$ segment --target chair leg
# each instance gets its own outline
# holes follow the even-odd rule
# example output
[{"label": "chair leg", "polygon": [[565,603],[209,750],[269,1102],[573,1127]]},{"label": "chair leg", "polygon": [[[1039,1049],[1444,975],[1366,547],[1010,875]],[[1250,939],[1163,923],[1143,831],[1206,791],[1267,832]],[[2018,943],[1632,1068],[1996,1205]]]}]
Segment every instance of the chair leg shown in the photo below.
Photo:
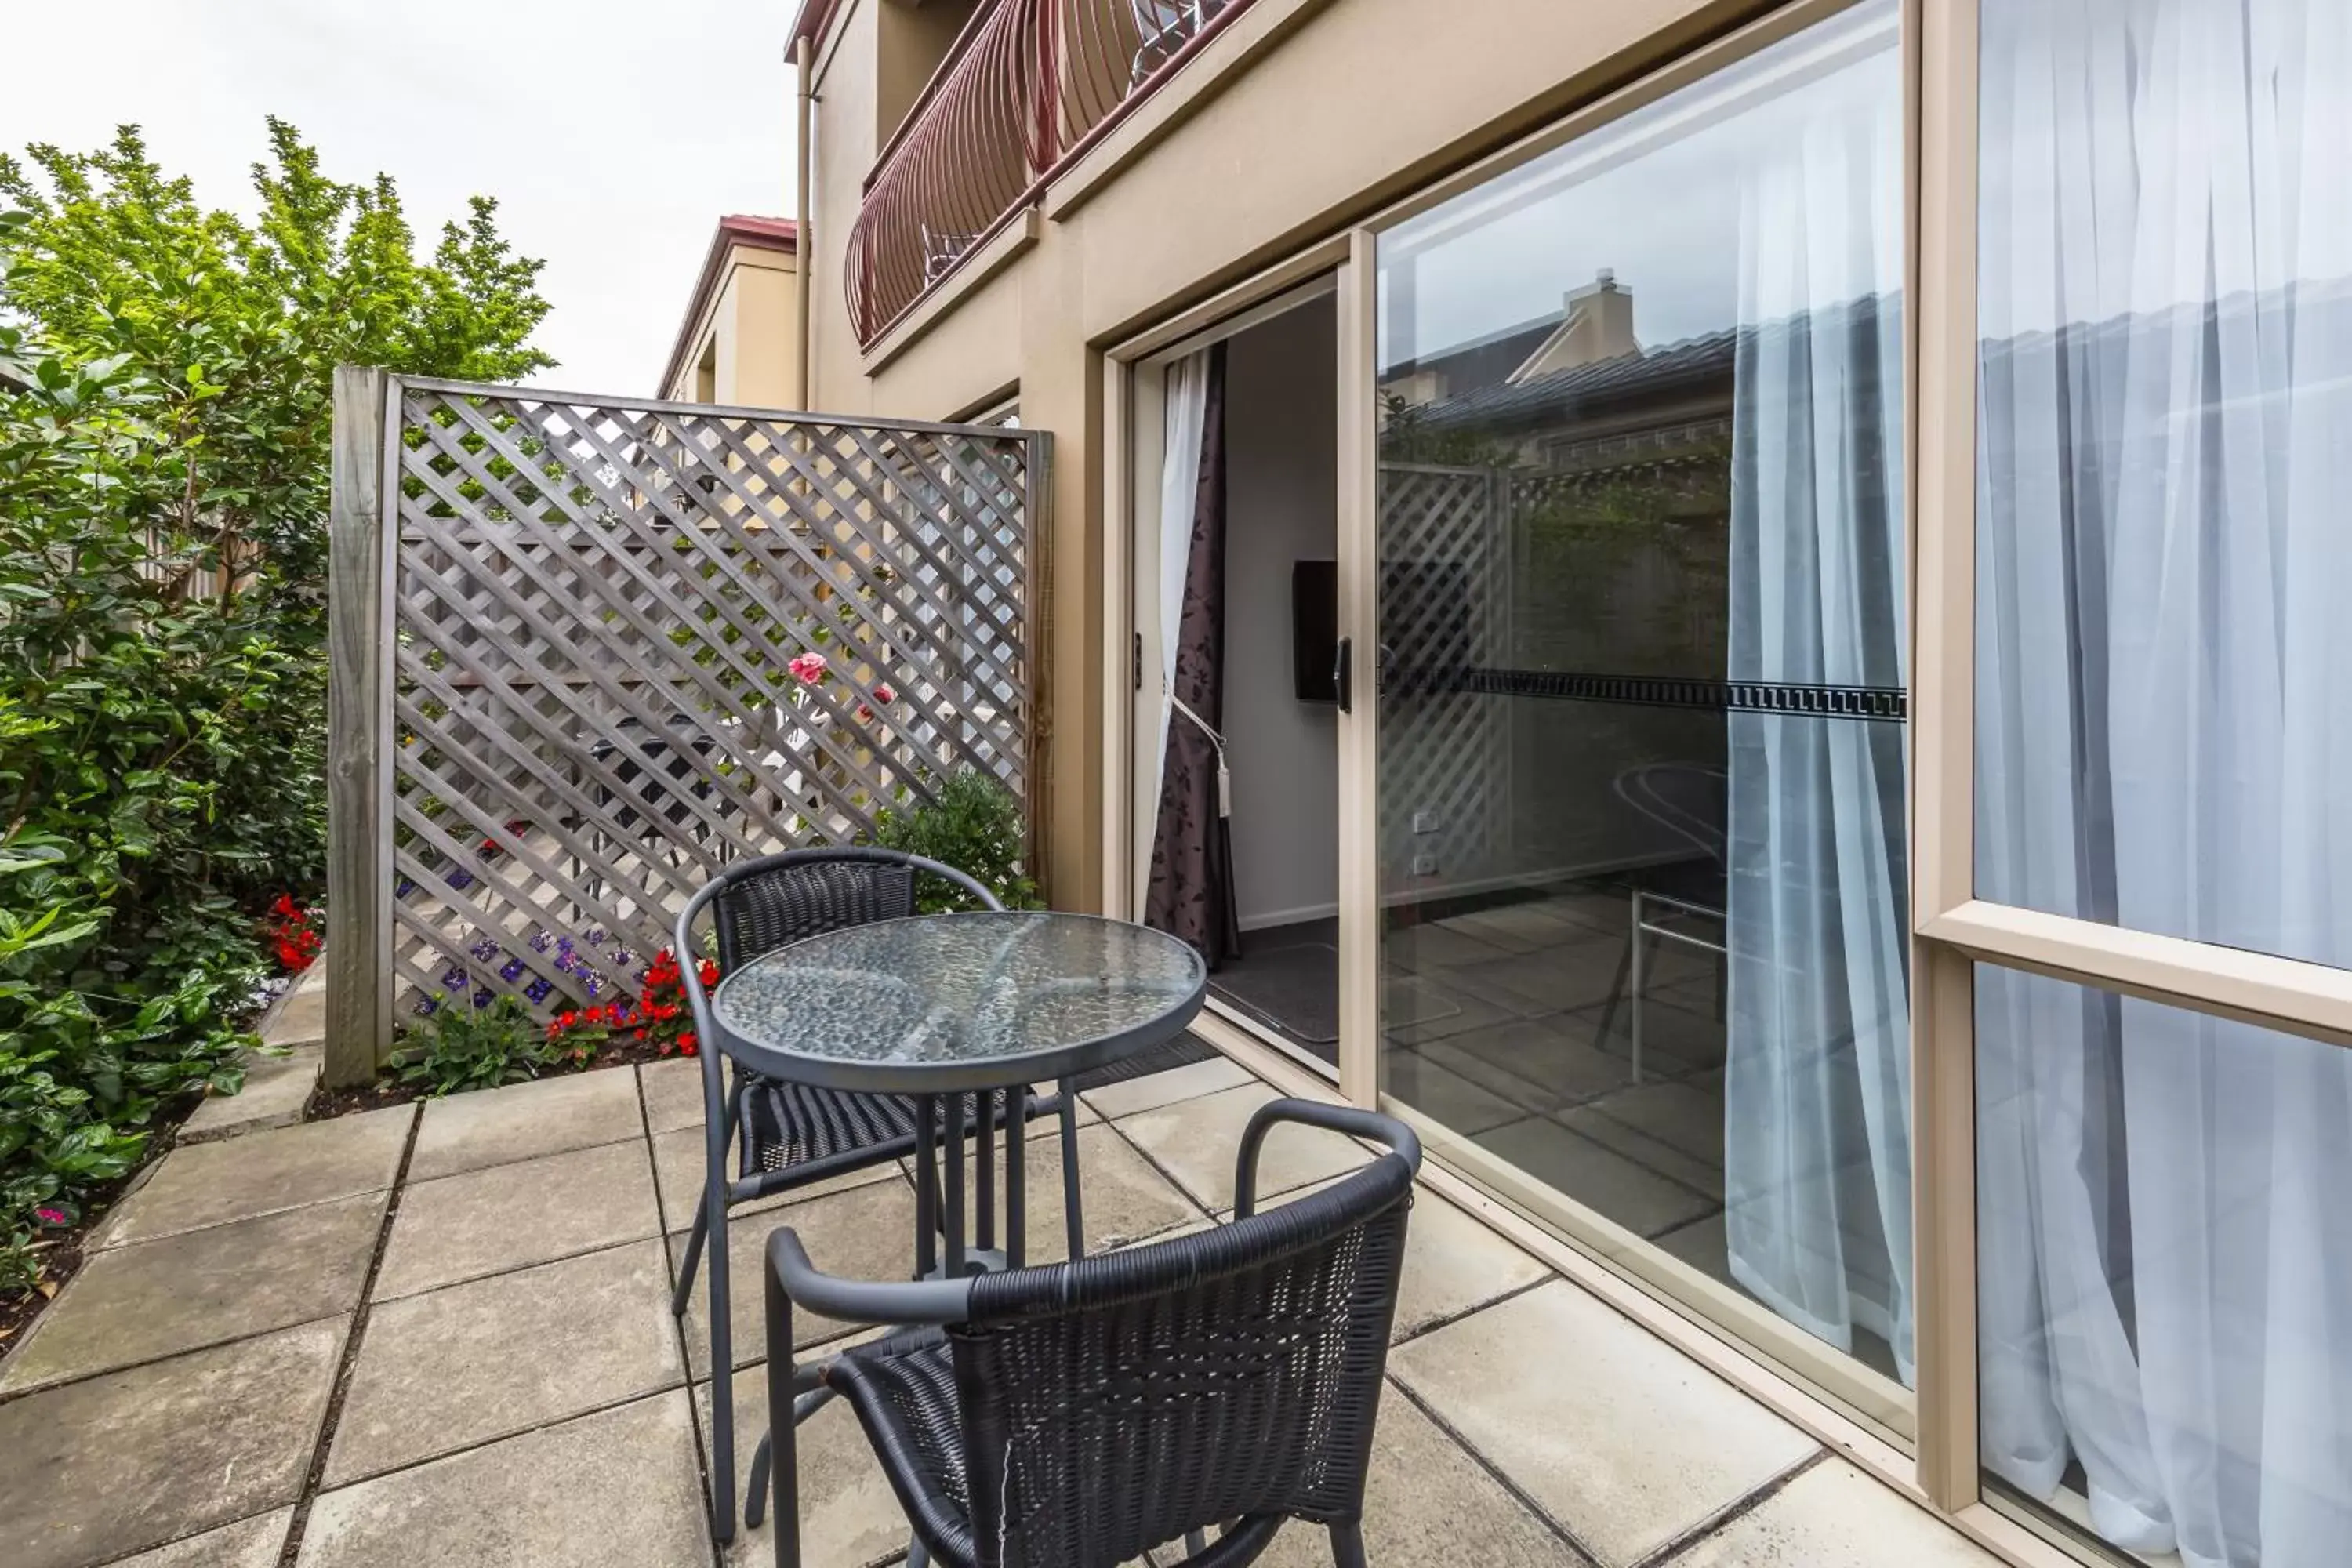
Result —
[{"label": "chair leg", "polygon": [[1059,1084],[1061,1100],[1060,1126],[1067,1257],[1073,1263],[1086,1256],[1085,1231],[1082,1210],[1077,1139],[1078,1098],[1074,1079],[1065,1079]]},{"label": "chair leg", "polygon": [[772,1458],[772,1428],[762,1436],[755,1449],[750,1468],[746,1493],[744,1523],[748,1529],[756,1530],[761,1526],[769,1502],[768,1492]]},{"label": "chair leg", "polygon": [[735,1489],[732,1384],[730,1272],[722,1187],[719,1193],[707,1197],[703,1209],[711,1218],[707,1273],[709,1312],[712,1429],[711,1458],[714,1537],[719,1543],[732,1541],[735,1531]]},{"label": "chair leg", "polygon": [[[772,1457],[771,1489],[766,1494],[769,1516],[773,1519],[775,1568],[801,1568],[797,1486],[797,1428],[790,1305],[775,1273],[763,1266],[768,1363],[769,1432],[754,1459],[751,1506],[756,1510],[762,1500],[761,1458]],[[714,1413],[719,1385],[729,1381],[722,1364],[714,1363]],[[749,1521],[756,1529],[760,1520],[755,1514]]]},{"label": "chair leg", "polygon": [[1359,1521],[1332,1522],[1329,1528],[1335,1568],[1369,1568]]},{"label": "chair leg", "polygon": [[908,1568],[929,1568],[930,1559],[927,1549],[919,1539],[911,1539],[909,1544],[908,1558]]},{"label": "chair leg", "polygon": [[[708,1238],[710,1211],[708,1176],[705,1189],[696,1206],[696,1215],[673,1296],[672,1315],[683,1317],[690,1297],[695,1274]],[[727,1098],[728,1110],[715,1167],[724,1172],[727,1150],[732,1146],[740,1122],[742,1086],[739,1080]]]},{"label": "chair leg", "polygon": [[1187,1532],[1184,1538],[1184,1544],[1188,1561],[1199,1557],[1206,1550],[1206,1538],[1204,1530],[1195,1529]]}]

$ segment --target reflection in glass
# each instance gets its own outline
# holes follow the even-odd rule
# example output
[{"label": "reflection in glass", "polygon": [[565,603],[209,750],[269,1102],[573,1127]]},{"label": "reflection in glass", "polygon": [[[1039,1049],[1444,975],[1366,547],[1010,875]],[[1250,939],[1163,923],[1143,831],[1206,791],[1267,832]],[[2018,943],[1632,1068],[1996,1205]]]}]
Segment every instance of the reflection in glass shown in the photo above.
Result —
[{"label": "reflection in glass", "polygon": [[1380,243],[1382,1068],[1385,1091],[1893,1378],[1911,1378],[1901,419],[1902,142],[1896,5],[1871,2],[1846,11],[1387,233]]},{"label": "reflection in glass", "polygon": [[2045,978],[1979,966],[1976,987],[1981,1437],[1984,1461],[1997,1479],[2073,1517],[2114,1545],[2202,1567],[2332,1568],[2352,1555],[2352,1052],[2288,1035]]},{"label": "reflection in glass", "polygon": [[2336,964],[2352,957],[2352,35],[2343,0],[1987,0],[1981,16],[1977,896],[2097,921]]}]

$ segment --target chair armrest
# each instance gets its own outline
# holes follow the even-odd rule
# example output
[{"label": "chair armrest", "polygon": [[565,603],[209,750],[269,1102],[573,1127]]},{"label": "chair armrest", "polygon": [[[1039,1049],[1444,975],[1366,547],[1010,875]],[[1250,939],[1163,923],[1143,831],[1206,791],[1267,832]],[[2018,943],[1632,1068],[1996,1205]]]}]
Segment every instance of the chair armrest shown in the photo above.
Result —
[{"label": "chair armrest", "polygon": [[1258,1157],[1265,1136],[1277,1122],[1293,1122],[1322,1128],[1377,1142],[1402,1158],[1416,1176],[1423,1160],[1420,1141],[1410,1127],[1397,1119],[1357,1108],[1286,1098],[1268,1102],[1254,1114],[1244,1133],[1237,1160],[1234,1219],[1250,1218],[1255,1207],[1255,1184]]},{"label": "chair armrest", "polygon": [[[677,965],[681,988],[687,999],[703,1068],[706,1127],[726,1128],[727,1092],[719,1063],[722,1053],[707,992],[701,982],[694,943],[694,925],[698,915],[714,901],[725,885],[724,878],[705,884],[681,910],[675,926],[671,951]],[[723,1182],[724,1154],[720,1152],[712,1155],[712,1169]]]},{"label": "chair armrest", "polygon": [[905,1325],[955,1323],[969,1318],[972,1282],[970,1279],[883,1282],[845,1279],[823,1273],[813,1265],[795,1232],[789,1226],[772,1232],[767,1247],[768,1267],[790,1302],[829,1318],[855,1323]]}]

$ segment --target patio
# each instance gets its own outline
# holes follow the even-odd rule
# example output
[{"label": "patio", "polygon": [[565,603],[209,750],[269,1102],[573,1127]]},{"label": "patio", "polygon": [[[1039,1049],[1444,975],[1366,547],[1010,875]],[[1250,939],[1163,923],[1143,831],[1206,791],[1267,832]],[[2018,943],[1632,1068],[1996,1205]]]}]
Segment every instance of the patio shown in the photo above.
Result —
[{"label": "patio", "polygon": [[[115,1211],[89,1265],[0,1371],[0,1555],[11,1567],[364,1568],[398,1563],[761,1563],[772,1549],[764,1528],[716,1552],[701,1509],[709,1368],[699,1310],[674,1321],[665,1299],[698,1188],[700,1097],[697,1064],[682,1060],[573,1076],[180,1147]],[[1440,1564],[1974,1565],[1992,1559],[1433,1193],[1415,1207],[1365,1531],[1371,1561],[1387,1568]],[[1231,1204],[1232,1152],[1249,1112],[1273,1090],[1220,1058],[1090,1093],[1079,1138],[1090,1246],[1108,1247],[1217,1224]],[[750,1421],[763,1408],[757,1258],[768,1226],[791,1223],[824,1269],[877,1279],[903,1276],[915,1196],[906,1173],[891,1166],[738,1213],[734,1229],[737,1400]],[[908,1530],[845,1406],[834,1404],[802,1432],[803,1541],[811,1563],[862,1568],[902,1559]],[[1363,1156],[1335,1135],[1286,1127],[1267,1143],[1264,1181],[1272,1203],[1334,1176]],[[1058,1142],[1046,1136],[1030,1143],[1032,1232],[1043,1245],[1060,1236]],[[1293,1524],[1263,1561],[1288,1567],[1330,1561],[1321,1531]],[[811,1345],[859,1331],[816,1323]]]}]

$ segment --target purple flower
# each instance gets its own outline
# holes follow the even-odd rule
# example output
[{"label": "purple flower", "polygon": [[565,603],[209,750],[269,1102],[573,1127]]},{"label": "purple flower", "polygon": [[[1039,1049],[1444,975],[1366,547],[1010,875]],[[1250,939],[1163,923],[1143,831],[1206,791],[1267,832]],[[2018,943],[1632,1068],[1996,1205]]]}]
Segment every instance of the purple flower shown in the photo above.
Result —
[{"label": "purple flower", "polygon": [[473,945],[470,950],[472,956],[478,960],[487,963],[496,958],[500,951],[499,945],[494,939],[485,938]]},{"label": "purple flower", "polygon": [[441,977],[441,983],[444,987],[452,991],[462,990],[468,983],[469,977],[466,969],[461,965],[453,964],[444,972]]},{"label": "purple flower", "polygon": [[519,956],[511,958],[499,970],[500,977],[510,983],[519,979],[525,971],[525,961]]},{"label": "purple flower", "polygon": [[490,1006],[495,999],[494,992],[486,986],[477,990],[472,996],[472,1005],[478,1010]]},{"label": "purple flower", "polygon": [[635,963],[635,955],[628,949],[616,947],[610,956],[616,964],[625,966]]},{"label": "purple flower", "polygon": [[533,1005],[543,1002],[553,989],[553,982],[544,977],[536,977],[525,989],[525,994]]},{"label": "purple flower", "polygon": [[552,940],[544,930],[534,928],[528,940],[534,951],[543,953],[549,951]]},{"label": "purple flower", "polygon": [[414,880],[404,875],[396,878],[394,890],[396,898],[404,899],[415,890],[416,885]]},{"label": "purple flower", "polygon": [[474,883],[475,879],[470,872],[461,868],[453,869],[445,879],[446,885],[454,889],[462,890],[469,889]]},{"label": "purple flower", "polygon": [[419,998],[414,1008],[414,1012],[418,1016],[430,1016],[438,1010],[438,999],[431,997]]},{"label": "purple flower", "polygon": [[592,970],[583,970],[580,976],[583,984],[586,996],[593,1001],[600,994],[602,984],[601,977]]},{"label": "purple flower", "polygon": [[593,928],[586,935],[586,941],[592,945],[601,945],[608,940],[609,933],[601,928]]}]

